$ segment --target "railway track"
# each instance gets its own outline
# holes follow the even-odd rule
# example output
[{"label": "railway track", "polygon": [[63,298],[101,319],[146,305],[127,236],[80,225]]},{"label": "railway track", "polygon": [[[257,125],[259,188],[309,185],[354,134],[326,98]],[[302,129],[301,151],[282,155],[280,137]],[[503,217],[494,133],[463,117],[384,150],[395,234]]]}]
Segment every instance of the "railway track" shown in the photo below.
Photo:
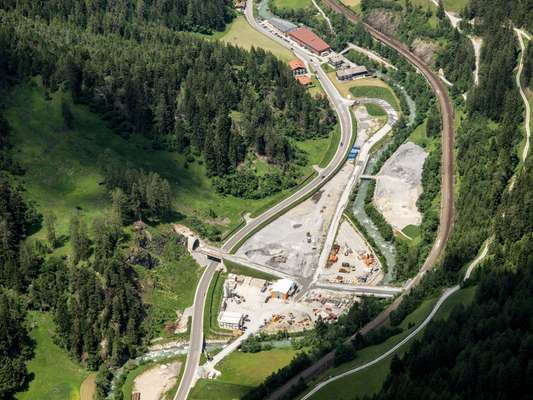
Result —
[{"label": "railway track", "polygon": [[[345,16],[351,23],[362,23],[365,28],[373,37],[396,51],[416,68],[427,80],[438,100],[442,121],[442,151],[441,184],[441,204],[438,229],[436,238],[429,254],[417,275],[411,280],[402,294],[373,320],[358,331],[363,335],[385,323],[389,318],[391,312],[398,308],[404,297],[419,284],[424,276],[436,263],[443,252],[452,229],[454,214],[454,162],[453,158],[454,142],[454,116],[453,107],[446,88],[438,76],[418,57],[404,44],[395,39],[388,36],[361,20],[353,11],[342,4],[337,0],[322,0],[330,9]],[[332,351],[306,369],[302,371],[270,395],[268,399],[281,399],[300,379],[307,380],[320,374],[332,365],[335,353]]]}]

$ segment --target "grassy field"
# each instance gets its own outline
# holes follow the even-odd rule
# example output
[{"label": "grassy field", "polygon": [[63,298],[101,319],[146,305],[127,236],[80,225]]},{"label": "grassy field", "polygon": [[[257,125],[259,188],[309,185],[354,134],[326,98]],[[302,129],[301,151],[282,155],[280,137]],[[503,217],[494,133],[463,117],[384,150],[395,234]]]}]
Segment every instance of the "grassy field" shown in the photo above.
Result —
[{"label": "grassy field", "polygon": [[205,336],[211,336],[219,334],[226,335],[231,335],[231,331],[219,327],[217,320],[223,296],[224,283],[228,275],[217,270],[210,284],[206,298],[204,313],[203,329]]},{"label": "grassy field", "polygon": [[[174,194],[173,204],[176,210],[188,216],[195,216],[204,222],[217,226],[223,231],[229,231],[240,223],[242,213],[248,211],[253,213],[290,194],[290,189],[260,200],[248,200],[219,195],[214,189],[201,160],[186,164],[185,155],[153,150],[148,142],[141,137],[131,138],[127,141],[111,131],[99,116],[91,112],[85,106],[73,105],[72,110],[75,120],[73,130],[64,130],[60,107],[64,94],[58,92],[52,95],[52,100],[45,100],[43,87],[34,82],[19,86],[13,91],[6,110],[6,115],[14,130],[15,155],[27,172],[23,178],[28,197],[36,203],[38,210],[42,213],[52,209],[58,217],[57,228],[58,235],[67,235],[69,218],[79,210],[84,218],[90,223],[94,217],[106,211],[110,204],[109,196],[101,183],[103,179],[98,162],[100,155],[107,152],[115,159],[134,167],[154,171],[169,180]],[[314,148],[321,153],[309,154],[310,159],[322,158],[326,149]],[[44,238],[44,231],[38,234]],[[211,209],[215,215],[213,219]]]},{"label": "grassy field", "polygon": [[229,273],[237,274],[240,275],[244,275],[256,278],[261,279],[272,281],[279,279],[275,276],[264,272],[258,271],[248,267],[231,261],[225,260],[224,264]]},{"label": "grassy field", "polygon": [[254,387],[260,384],[267,377],[271,374],[289,363],[292,358],[296,354],[295,350],[288,348],[282,349],[275,349],[252,354],[238,351],[232,353],[217,366],[217,369],[221,371],[221,376],[215,380],[210,380],[202,379],[197,382],[190,395],[190,400],[229,400],[238,399]]},{"label": "grassy field", "polygon": [[286,48],[280,44],[274,41],[252,28],[247,22],[244,16],[238,16],[230,25],[228,29],[222,34],[214,37],[228,43],[241,47],[245,49],[249,49],[253,46],[259,48],[269,51],[282,60],[287,61],[294,59],[294,55]]},{"label": "grassy field", "polygon": [[335,72],[328,72],[328,76],[342,96],[350,99],[358,97],[375,97],[383,99],[387,101],[397,110],[399,110],[399,102],[395,94],[386,82],[376,78],[362,78],[354,80],[342,82],[337,79]]},{"label": "grassy field", "polygon": [[369,115],[377,117],[384,116],[388,115],[387,114],[385,110],[383,108],[376,104],[365,104],[365,108],[366,108]]},{"label": "grassy field", "polygon": [[416,225],[409,225],[405,227],[402,232],[406,235],[412,238],[413,238],[417,237],[420,233],[420,227]]},{"label": "grassy field", "polygon": [[55,325],[50,314],[38,312],[29,312],[29,323],[32,328],[30,334],[36,344],[35,351],[35,356],[28,364],[28,371],[34,375],[34,379],[30,382],[28,390],[15,396],[17,400],[80,400],[80,386],[89,373],[82,367],[71,359],[66,351],[62,349],[53,342],[53,338],[55,331]]},{"label": "grassy field", "polygon": [[396,110],[400,109],[398,100],[393,91],[389,87],[377,86],[354,86],[349,89],[351,95],[355,98],[361,97],[376,98],[382,99],[386,101]]},{"label": "grassy field", "polygon": [[[334,129],[331,136],[326,138],[314,139],[295,143],[298,148],[310,155],[308,162],[311,165],[317,165],[321,168],[326,167],[336,153],[340,139],[340,126],[337,124]],[[325,154],[323,149],[327,149]]]},{"label": "grassy field", "polygon": [[273,4],[278,8],[293,9],[301,9],[306,8],[312,5],[312,1],[310,0],[273,0]]},{"label": "grassy field", "polygon": [[[363,396],[370,396],[378,392],[383,384],[390,368],[392,356],[360,372],[335,381],[325,387],[312,397],[313,400],[324,400],[334,398],[338,400],[349,400]],[[325,376],[332,375],[366,363],[384,352],[407,336],[429,313],[436,302],[436,297],[425,301],[399,325],[404,328],[403,332],[388,339],[384,343],[366,348],[358,352],[358,356],[354,361],[342,365],[335,369],[326,371]],[[468,305],[473,299],[476,287],[470,287],[458,291],[443,304],[434,318],[439,319],[447,318],[454,307],[459,304]],[[412,341],[399,349],[395,354],[401,356],[408,350]],[[419,338],[424,332],[420,332],[416,337]],[[410,324],[416,325],[408,328]]]},{"label": "grassy field", "polygon": [[462,11],[468,4],[470,0],[444,0],[444,6],[447,11],[451,11],[458,12]]},{"label": "grassy field", "polygon": [[195,289],[203,271],[189,254],[183,256],[179,261],[162,263],[155,268],[150,269],[140,266],[135,266],[143,288],[143,302],[152,306],[148,311],[151,322],[150,326],[156,334],[164,336],[172,332],[165,332],[163,328],[165,323],[176,319],[176,310],[183,310],[192,305],[194,296]]}]

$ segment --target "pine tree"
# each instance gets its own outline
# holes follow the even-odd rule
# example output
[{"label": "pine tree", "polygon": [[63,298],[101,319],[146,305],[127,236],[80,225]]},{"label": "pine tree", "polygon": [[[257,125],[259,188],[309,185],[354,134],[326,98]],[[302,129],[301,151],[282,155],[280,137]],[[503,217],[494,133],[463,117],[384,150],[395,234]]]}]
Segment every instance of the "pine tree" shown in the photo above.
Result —
[{"label": "pine tree", "polygon": [[437,17],[441,20],[442,20],[446,17],[445,12],[443,1],[444,0],[439,0],[438,3]]},{"label": "pine tree", "polygon": [[121,188],[117,188],[112,191],[111,195],[112,199],[112,213],[113,217],[117,223],[121,226],[124,224],[127,212],[127,198]]},{"label": "pine tree", "polygon": [[49,246],[53,249],[57,246],[56,228],[56,224],[57,218],[53,211],[48,211],[44,216],[44,226],[46,231],[46,235]]}]

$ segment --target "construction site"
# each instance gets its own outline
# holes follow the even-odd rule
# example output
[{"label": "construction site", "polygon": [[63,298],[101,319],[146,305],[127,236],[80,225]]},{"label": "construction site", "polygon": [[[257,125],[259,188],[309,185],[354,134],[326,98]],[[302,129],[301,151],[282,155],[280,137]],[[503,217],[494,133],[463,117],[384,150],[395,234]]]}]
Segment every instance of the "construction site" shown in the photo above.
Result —
[{"label": "construction site", "polygon": [[299,289],[294,281],[287,279],[281,279],[273,282],[241,275],[229,274],[225,282],[222,302],[218,317],[219,325],[223,328],[234,330],[237,336],[239,331],[243,332],[252,327],[252,329],[273,333],[280,331],[297,332],[308,329],[312,329],[316,320],[319,316],[326,321],[334,321],[358,299],[351,293],[316,288],[308,291],[300,298],[298,298]]},{"label": "construction site", "polygon": [[376,285],[380,283],[384,276],[381,266],[378,259],[372,249],[349,220],[344,219],[340,225],[335,242],[330,251],[328,260],[324,269],[319,272],[319,278],[318,282],[347,285]]},{"label": "construction site", "polygon": [[330,224],[346,183],[353,171],[354,165],[347,162],[335,176],[310,198],[295,207],[265,227],[251,238],[237,251],[236,256],[245,257],[257,263],[270,266],[291,276],[310,279],[318,267],[318,261]]}]

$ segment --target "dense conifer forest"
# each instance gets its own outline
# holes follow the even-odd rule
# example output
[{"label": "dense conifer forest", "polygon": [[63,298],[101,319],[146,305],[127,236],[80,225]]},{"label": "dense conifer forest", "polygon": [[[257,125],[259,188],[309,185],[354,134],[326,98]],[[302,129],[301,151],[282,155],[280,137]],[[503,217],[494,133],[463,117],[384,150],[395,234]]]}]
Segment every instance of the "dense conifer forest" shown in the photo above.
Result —
[{"label": "dense conifer forest", "polygon": [[75,0],[55,0],[43,2],[10,0],[1,0],[0,9],[7,10],[16,10],[27,16],[34,17],[40,17],[49,22],[55,19],[69,21],[94,33],[123,33],[131,28],[131,23],[150,23],[163,26],[175,30],[182,30],[209,33],[215,30],[223,30],[225,26],[233,17],[232,4],[231,0],[192,0],[162,1],[148,0],[126,1],[93,0],[89,1]]},{"label": "dense conifer forest", "polygon": [[[134,136],[142,136],[156,149],[200,156],[220,191],[240,197],[260,198],[296,184],[301,175],[295,167],[303,161],[293,141],[329,135],[336,118],[325,97],[312,98],[294,79],[287,65],[259,48],[247,51],[179,31],[210,32],[223,29],[233,15],[230,2],[216,0],[161,2],[140,0],[136,2],[34,1],[0,1],[0,89],[3,97],[18,84],[39,75],[48,94],[58,91],[67,92],[75,104],[86,105],[105,119],[114,132],[127,140]],[[98,370],[98,398],[103,398],[109,388],[109,368],[117,367],[136,355],[149,336],[145,322],[147,309],[141,298],[139,279],[126,248],[131,238],[122,227],[138,220],[160,222],[171,214],[171,189],[168,181],[155,173],[119,164],[105,154],[98,155],[111,205],[111,212],[88,222],[77,213],[70,219],[67,239],[57,234],[57,214],[40,215],[24,195],[24,171],[12,157],[11,129],[0,108],[0,317],[9,330],[0,332],[0,398],[9,398],[30,380],[25,363],[31,356],[32,346],[25,321],[26,309],[51,312],[57,327],[55,341],[89,370]],[[136,250],[134,260],[151,269],[159,257],[168,258],[167,251],[158,248],[148,251],[137,233],[133,239]],[[264,158],[279,171],[259,177],[239,168],[244,159]],[[65,129],[72,129],[73,114],[67,101],[61,106]],[[68,256],[58,257],[48,255],[68,240],[71,249]],[[46,241],[28,238],[42,227],[46,232]]]}]

